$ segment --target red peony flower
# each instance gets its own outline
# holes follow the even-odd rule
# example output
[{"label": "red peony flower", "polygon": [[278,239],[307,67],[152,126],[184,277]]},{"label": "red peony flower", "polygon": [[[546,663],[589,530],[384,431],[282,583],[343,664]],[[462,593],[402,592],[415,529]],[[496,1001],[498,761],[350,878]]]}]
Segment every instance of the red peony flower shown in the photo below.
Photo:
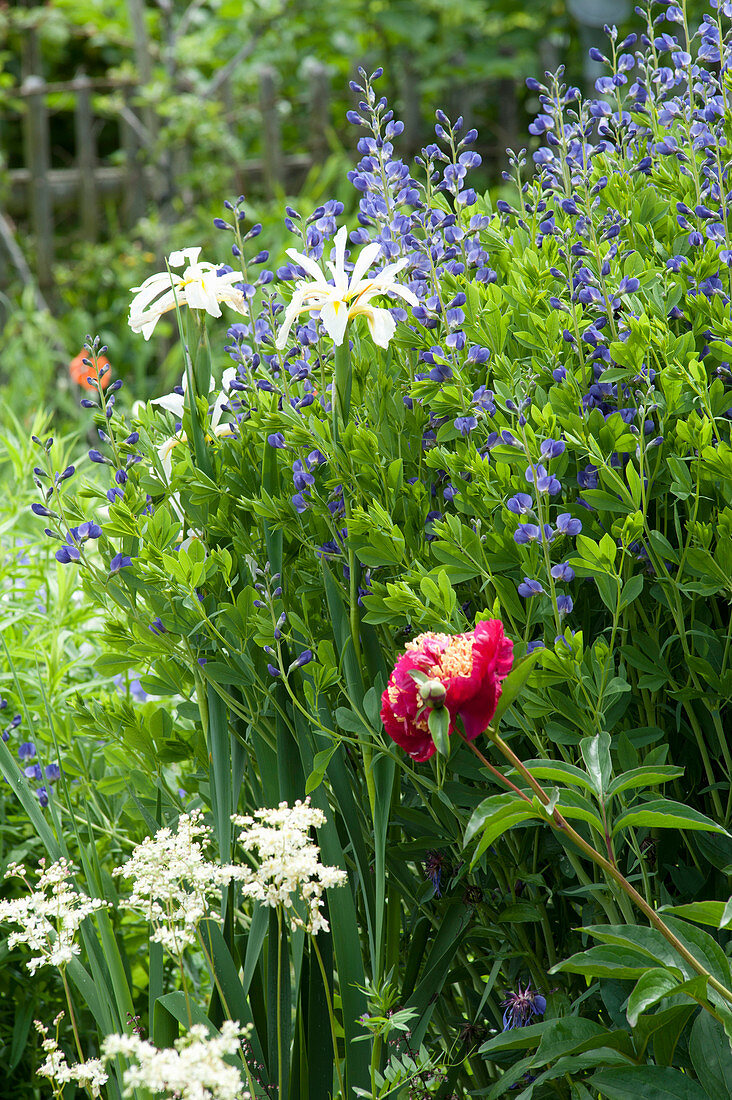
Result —
[{"label": "red peony flower", "polygon": [[435,748],[428,726],[429,711],[419,693],[419,686],[410,674],[410,670],[417,670],[441,682],[446,691],[444,703],[450,714],[450,733],[454,731],[456,719],[461,718],[467,738],[473,740],[486,730],[495,712],[501,692],[500,682],[509,674],[513,660],[513,643],[504,636],[501,620],[480,621],[473,632],[454,635],[430,632],[422,634],[406,645],[406,651],[398,660],[382,698],[381,718],[388,734],[416,761],[425,761],[433,755]]}]

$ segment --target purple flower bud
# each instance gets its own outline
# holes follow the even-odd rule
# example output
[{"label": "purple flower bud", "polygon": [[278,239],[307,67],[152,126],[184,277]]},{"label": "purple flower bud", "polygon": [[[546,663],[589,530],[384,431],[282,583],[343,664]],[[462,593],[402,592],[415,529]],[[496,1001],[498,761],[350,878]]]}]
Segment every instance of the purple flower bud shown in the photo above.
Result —
[{"label": "purple flower bud", "polygon": [[519,595],[523,598],[529,598],[536,595],[545,593],[543,587],[539,581],[524,576],[524,581],[518,585],[517,590]]},{"label": "purple flower bud", "polygon": [[561,617],[573,611],[573,601],[571,596],[566,594],[557,595],[557,609]]},{"label": "purple flower bud", "polygon": [[285,436],[280,431],[267,436],[267,443],[274,448],[279,449],[286,447]]}]

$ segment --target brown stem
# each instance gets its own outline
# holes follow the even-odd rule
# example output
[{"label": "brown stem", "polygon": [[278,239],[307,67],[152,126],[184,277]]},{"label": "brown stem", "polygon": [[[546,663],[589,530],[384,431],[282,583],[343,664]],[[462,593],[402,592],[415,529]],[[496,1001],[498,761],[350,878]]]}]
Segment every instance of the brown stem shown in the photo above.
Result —
[{"label": "brown stem", "polygon": [[492,765],[480,751],[472,740],[468,740],[462,733],[460,735],[464,741],[489,771],[503,783],[524,800],[530,803],[531,799],[505,776]]},{"label": "brown stem", "polygon": [[[728,1003],[732,1004],[732,992],[710,974],[674,934],[641,895],[628,881],[617,868],[580,835],[555,808],[549,818],[548,823],[555,829],[565,834],[584,854],[604,871],[623,891],[656,929],[697,974],[705,977],[709,985]],[[488,735],[504,756],[525,780],[545,807],[551,799],[523,763],[497,733],[489,730]],[[473,746],[474,750],[494,774],[526,800],[530,801],[515,785],[489,764],[478,750]]]}]

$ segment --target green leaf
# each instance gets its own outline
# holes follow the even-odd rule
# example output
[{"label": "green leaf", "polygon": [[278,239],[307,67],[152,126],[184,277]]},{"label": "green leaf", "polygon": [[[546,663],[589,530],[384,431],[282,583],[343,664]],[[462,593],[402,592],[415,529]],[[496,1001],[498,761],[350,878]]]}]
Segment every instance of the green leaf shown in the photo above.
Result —
[{"label": "green leaf", "polygon": [[449,755],[450,748],[449,735],[450,717],[448,709],[444,706],[439,708],[435,707],[430,709],[428,719],[428,727],[436,749],[439,754],[445,757]]},{"label": "green leaf", "polygon": [[609,798],[631,788],[656,786],[683,775],[684,769],[669,765],[658,765],[654,766],[642,766],[625,772],[610,783],[607,790],[607,797]]},{"label": "green leaf", "polygon": [[508,792],[486,798],[476,809],[469,820],[465,833],[463,844],[466,846],[481,831],[483,841],[486,835],[490,836],[489,844],[498,836],[513,824],[539,815],[532,805],[513,793]]},{"label": "green leaf", "polygon": [[708,1095],[716,1100],[732,1100],[732,1048],[723,1026],[707,1012],[701,1011],[692,1028],[689,1044],[689,1052],[694,1068],[701,1083]]},{"label": "green leaf", "polygon": [[610,736],[605,730],[592,737],[583,739],[580,744],[580,749],[595,792],[599,798],[603,799],[612,776],[612,765],[610,755]]},{"label": "green leaf", "polygon": [[305,792],[306,796],[311,794],[323,782],[327,769],[329,763],[338,746],[335,743],[332,747],[321,751],[316,754],[313,761],[313,769],[306,781]]},{"label": "green leaf", "polygon": [[623,587],[620,597],[620,601],[619,610],[622,611],[639,597],[643,589],[644,583],[644,579],[642,575],[637,575],[630,578]]},{"label": "green leaf", "polygon": [[670,914],[705,925],[721,929],[725,908],[725,903],[720,901],[703,901],[672,906],[665,906],[658,910],[660,914]]},{"label": "green leaf", "polygon": [[601,1094],[604,1100],[683,1100],[710,1100],[703,1088],[689,1076],[676,1069],[664,1066],[643,1065],[631,1067],[616,1067],[604,1068],[595,1073],[589,1080],[589,1084],[595,1087]]},{"label": "green leaf", "polygon": [[613,835],[630,826],[640,826],[706,831],[729,835],[725,829],[698,811],[684,804],[665,799],[659,799],[636,805],[619,815],[613,826]]},{"label": "green leaf", "polygon": [[612,978],[632,978],[636,979],[648,970],[649,960],[648,955],[630,948],[611,945],[600,945],[578,953],[551,968],[550,974],[562,972],[581,974],[586,976]]},{"label": "green leaf", "polygon": [[497,728],[502,716],[515,700],[525,685],[536,663],[543,653],[539,647],[519,662],[512,670],[501,686],[501,693],[491,725]]},{"label": "green leaf", "polygon": [[664,968],[652,968],[640,977],[629,997],[626,1012],[627,1019],[631,1027],[635,1027],[639,1017],[644,1011],[678,988],[679,982],[676,976],[670,971]]}]

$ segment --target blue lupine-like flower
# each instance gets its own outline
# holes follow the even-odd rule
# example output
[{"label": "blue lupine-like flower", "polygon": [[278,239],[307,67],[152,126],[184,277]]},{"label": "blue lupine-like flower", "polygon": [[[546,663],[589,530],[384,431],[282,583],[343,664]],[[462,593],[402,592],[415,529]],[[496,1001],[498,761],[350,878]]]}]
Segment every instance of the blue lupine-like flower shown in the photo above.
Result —
[{"label": "blue lupine-like flower", "polygon": [[541,530],[538,525],[529,523],[523,523],[519,525],[514,533],[514,541],[521,545],[525,545],[535,541],[541,541]]},{"label": "blue lupine-like flower", "polygon": [[128,567],[132,565],[132,558],[119,552],[111,559],[109,567],[110,575],[119,573],[121,569]]},{"label": "blue lupine-like flower", "polygon": [[274,448],[279,449],[286,447],[285,436],[280,431],[267,436],[267,443]]},{"label": "blue lupine-like flower", "polygon": [[477,425],[477,417],[470,415],[456,418],[454,422],[456,428],[462,435],[467,436]]},{"label": "blue lupine-like flower", "polygon": [[543,594],[545,590],[539,581],[524,576],[524,581],[517,586],[517,590],[519,595],[524,598],[529,598],[535,595]]},{"label": "blue lupine-like flower", "polygon": [[30,759],[36,755],[36,748],[34,742],[23,742],[18,749],[18,755],[21,760]]},{"label": "blue lupine-like flower", "polygon": [[571,566],[566,563],[559,563],[551,567],[551,575],[556,580],[569,583],[574,579],[575,573]]},{"label": "blue lupine-like flower", "polygon": [[570,513],[562,513],[556,517],[556,526],[559,533],[569,536],[575,536],[581,532],[582,528],[582,523],[579,519],[572,517]]},{"label": "blue lupine-like flower", "polygon": [[80,554],[79,547],[90,539],[99,539],[102,535],[102,528],[96,524],[88,521],[78,526],[71,528],[67,535],[65,544],[56,552],[55,557],[62,564],[80,561]]},{"label": "blue lupine-like flower", "polygon": [[545,643],[541,640],[538,639],[528,643],[526,651],[528,656],[535,650],[539,648],[545,648]]},{"label": "blue lupine-like flower", "polygon": [[533,509],[533,499],[529,494],[519,493],[508,499],[506,503],[508,510],[515,514],[520,515],[529,514]]},{"label": "blue lupine-like flower", "polygon": [[559,456],[566,450],[566,445],[564,441],[547,439],[542,442],[540,449],[542,457],[548,460]]},{"label": "blue lupine-like flower", "polygon": [[30,780],[35,780],[40,781],[42,778],[42,769],[40,764],[27,765],[24,769],[24,775]]},{"label": "blue lupine-like flower", "polygon": [[555,495],[561,491],[561,485],[558,479],[552,475],[548,473],[543,465],[540,464],[528,467],[525,471],[525,477],[528,482],[534,483],[538,492]]},{"label": "blue lupine-like flower", "polygon": [[53,782],[59,779],[61,774],[60,766],[56,763],[52,763],[45,766],[45,776],[48,781]]}]

